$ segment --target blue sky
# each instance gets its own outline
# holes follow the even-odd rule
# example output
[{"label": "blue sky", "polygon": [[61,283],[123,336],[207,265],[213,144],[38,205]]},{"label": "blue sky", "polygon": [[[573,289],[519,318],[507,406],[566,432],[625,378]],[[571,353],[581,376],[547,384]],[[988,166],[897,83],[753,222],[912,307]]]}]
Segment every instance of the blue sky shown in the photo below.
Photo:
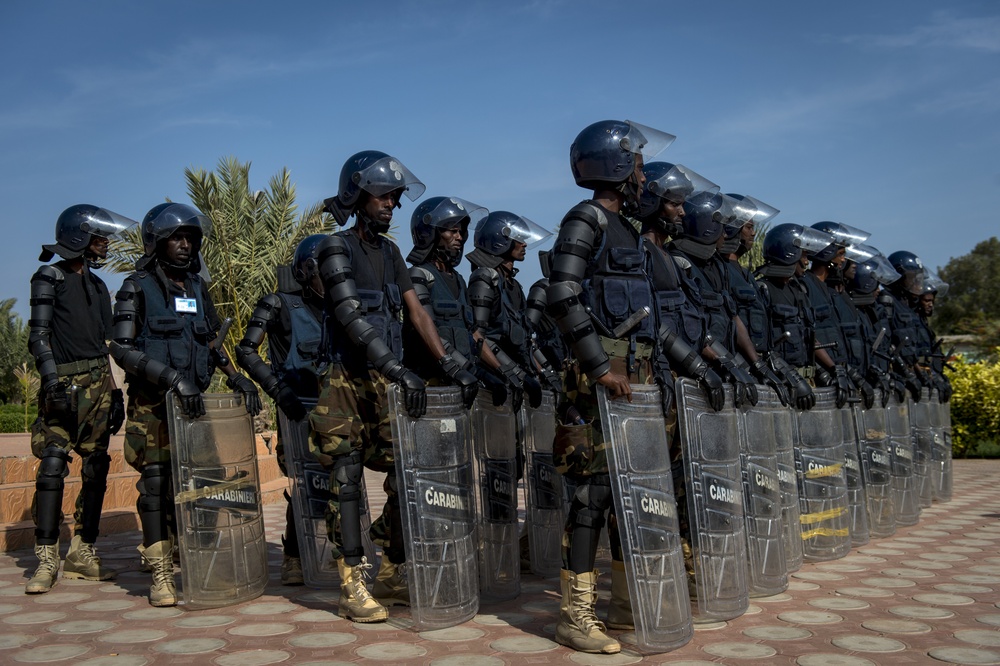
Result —
[{"label": "blue sky", "polygon": [[[871,242],[886,252],[908,248],[936,267],[998,232],[1000,176],[1000,5],[992,1],[691,2],[314,2],[43,2],[8,0],[0,4],[0,91],[0,214],[6,238],[0,249],[1,298],[17,297],[17,312],[28,315],[28,284],[41,244],[52,242],[55,219],[69,205],[92,202],[137,219],[166,197],[185,202],[184,167],[213,168],[223,155],[252,162],[252,181],[261,188],[281,167],[289,167],[302,206],[334,194],[340,166],[352,152],[372,148],[396,155],[427,185],[426,196],[451,195],[521,214],[553,230],[566,210],[587,195],[571,181],[568,148],[578,131],[597,119],[626,118],[673,133],[678,140],[659,158],[689,166],[731,192],[750,194],[782,210],[776,222],[841,221],[873,232]],[[395,221],[406,229],[414,204],[406,200]],[[539,275],[532,261],[523,274],[525,286]],[[122,277],[104,274],[114,288]]]}]

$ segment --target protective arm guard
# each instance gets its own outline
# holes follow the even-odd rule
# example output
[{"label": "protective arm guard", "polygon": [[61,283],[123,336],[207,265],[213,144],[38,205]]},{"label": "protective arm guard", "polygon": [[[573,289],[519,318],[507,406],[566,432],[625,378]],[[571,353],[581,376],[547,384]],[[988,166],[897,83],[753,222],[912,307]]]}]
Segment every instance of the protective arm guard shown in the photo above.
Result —
[{"label": "protective arm guard", "polygon": [[767,355],[767,361],[773,371],[784,380],[789,387],[791,392],[790,398],[798,409],[811,409],[815,404],[815,396],[812,389],[802,376],[779,355],[772,352]]},{"label": "protective arm guard", "polygon": [[64,279],[62,273],[53,266],[46,265],[39,268],[31,280],[28,348],[35,361],[36,368],[41,378],[41,386],[45,391],[58,384],[58,374],[51,345],[51,324],[54,314],[56,284]]},{"label": "protective arm guard", "polygon": [[252,314],[245,333],[235,350],[236,362],[272,399],[276,398],[280,387],[280,380],[273,372],[270,366],[261,357],[258,350],[263,341],[270,323],[278,319],[281,307],[281,300],[276,294],[268,294],[258,301]]},{"label": "protective arm guard", "polygon": [[347,246],[339,236],[329,236],[322,241],[317,249],[320,276],[325,288],[327,302],[332,305],[334,317],[343,329],[349,340],[363,351],[366,357],[380,373],[395,381],[400,380],[407,371],[380,337],[378,332],[363,316],[360,309],[361,304],[354,279]]},{"label": "protective arm guard", "polygon": [[709,347],[716,355],[718,364],[724,375],[734,386],[734,398],[736,406],[742,406],[746,401],[755,406],[758,401],[757,389],[753,378],[747,370],[743,369],[738,362],[736,357],[717,340],[711,340]]},{"label": "protective arm guard", "polygon": [[564,340],[569,344],[583,371],[592,379],[597,379],[610,371],[610,361],[601,344],[599,337],[589,314],[581,302],[579,296],[583,288],[576,282],[568,281],[552,282],[546,292],[549,313],[556,321]]},{"label": "protective arm guard", "polygon": [[547,279],[541,279],[533,284],[529,290],[527,297],[526,312],[526,317],[531,326],[537,330],[542,319],[547,305],[546,292],[549,282]]},{"label": "protective arm guard", "polygon": [[423,268],[414,266],[409,269],[409,276],[413,285],[414,292],[421,304],[433,319],[434,316],[431,293],[435,280],[434,275],[429,271]]},{"label": "protective arm guard", "polygon": [[[608,222],[603,210],[591,204],[583,202],[569,211],[561,222],[559,233],[551,254],[551,270],[549,275],[550,287],[559,282],[568,281],[578,283],[583,279],[590,258]],[[549,293],[549,303],[554,301]]]},{"label": "protective arm guard", "polygon": [[694,348],[689,345],[674,332],[669,330],[665,326],[660,328],[660,341],[663,354],[669,362],[672,369],[685,376],[697,379],[703,377],[709,368],[707,363]]},{"label": "protective arm guard", "polygon": [[165,390],[175,386],[181,379],[180,373],[159,360],[153,359],[143,352],[135,349],[134,344],[138,332],[136,296],[139,292],[137,286],[131,280],[126,280],[117,294],[113,323],[112,341],[110,345],[111,356],[126,372],[144,379]]},{"label": "protective arm guard", "polygon": [[468,298],[473,311],[474,324],[476,329],[482,331],[488,328],[493,317],[493,310],[500,296],[500,274],[494,269],[481,267],[475,270],[470,277],[468,288]]}]

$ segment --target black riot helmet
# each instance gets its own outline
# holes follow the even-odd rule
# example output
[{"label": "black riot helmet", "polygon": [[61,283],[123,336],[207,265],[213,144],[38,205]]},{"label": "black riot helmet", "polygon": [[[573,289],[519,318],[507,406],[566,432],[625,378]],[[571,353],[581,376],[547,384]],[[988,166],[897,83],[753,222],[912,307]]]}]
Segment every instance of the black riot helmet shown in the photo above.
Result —
[{"label": "black riot helmet", "polygon": [[65,259],[75,259],[85,255],[93,237],[114,238],[138,222],[103,208],[87,204],[78,204],[65,209],[57,219],[55,227],[55,243],[44,245],[39,257],[39,261],[50,261],[56,254]]},{"label": "black riot helmet", "polygon": [[476,227],[473,240],[475,249],[466,256],[474,266],[494,268],[501,264],[513,246],[513,241],[518,241],[529,247],[535,246],[547,239],[552,234],[529,219],[507,211],[491,211]]},{"label": "black riot helmet", "polygon": [[452,266],[457,266],[461,261],[464,244],[468,239],[470,225],[476,225],[490,213],[486,208],[456,197],[445,197],[438,196],[428,198],[419,204],[412,214],[410,228],[414,247],[407,256],[407,261],[415,265],[423,263],[433,255],[438,246],[441,231],[458,228],[461,230],[462,248],[456,253],[441,257]]},{"label": "black riot helmet", "polygon": [[380,151],[369,150],[353,154],[344,164],[340,173],[337,196],[324,199],[324,210],[332,215],[339,224],[343,225],[357,209],[363,192],[373,196],[381,196],[396,190],[401,190],[413,202],[426,190],[424,184],[396,158]]},{"label": "black riot helmet", "polygon": [[700,192],[689,197],[684,203],[684,214],[677,238],[673,241],[674,245],[685,253],[705,261],[715,253],[717,242],[722,234],[724,221],[730,216],[731,205],[726,196],[717,192]]},{"label": "black riot helmet", "polygon": [[650,160],[671,144],[676,136],[629,121],[606,120],[597,122],[587,127],[579,133],[570,148],[570,165],[576,184],[589,190],[610,189],[622,192],[630,203],[638,205],[638,200],[641,193],[635,180],[635,168],[638,154]]},{"label": "black riot helmet", "polygon": [[[201,271],[200,250],[204,239],[211,234],[212,225],[210,219],[192,206],[178,203],[162,203],[151,209],[144,218],[141,224],[141,232],[145,256],[144,259],[155,257],[162,262],[165,257],[159,256],[162,243],[180,229],[188,229],[196,235],[192,251],[192,259],[187,266],[171,266],[174,268],[185,269],[191,272]],[[149,263],[141,259],[137,265],[140,269]]]},{"label": "black riot helmet", "polygon": [[301,240],[297,246],[294,254],[291,268],[295,281],[303,287],[309,286],[313,277],[318,273],[318,264],[317,251],[320,244],[327,236],[323,234],[313,234]]},{"label": "black riot helmet", "polygon": [[853,302],[858,305],[871,305],[875,300],[879,285],[888,285],[898,280],[900,276],[884,256],[876,251],[865,257],[852,258],[856,263],[854,273],[847,281],[845,286]]},{"label": "black riot helmet", "polygon": [[662,199],[677,204],[683,204],[688,197],[700,192],[719,192],[719,186],[690,169],[681,165],[658,161],[644,164],[643,170],[646,180],[640,200],[638,214],[643,220],[659,216]]},{"label": "black riot helmet", "polygon": [[913,296],[921,296],[924,292],[924,265],[918,256],[910,251],[900,250],[889,255],[888,260],[893,267],[902,278],[893,284],[893,291],[906,293]]},{"label": "black riot helmet", "polygon": [[795,267],[804,252],[817,251],[832,243],[832,236],[824,232],[797,224],[786,223],[777,225],[768,231],[762,245],[762,253],[765,264],[759,269],[760,274],[771,277],[790,278],[795,274]]},{"label": "black riot helmet", "polygon": [[743,243],[741,232],[746,225],[751,225],[755,228],[768,222],[780,212],[777,208],[771,206],[751,196],[729,193],[725,195],[733,199],[733,217],[725,223],[724,233],[725,239],[718,251],[724,255],[735,253],[742,255],[749,251],[752,246],[752,242],[748,245]]},{"label": "black riot helmet", "polygon": [[833,240],[827,247],[815,252],[808,253],[809,259],[822,263],[831,262],[836,256],[839,248],[845,248],[864,243],[870,237],[870,233],[845,224],[829,221],[823,221],[812,224],[812,228],[833,235]]}]

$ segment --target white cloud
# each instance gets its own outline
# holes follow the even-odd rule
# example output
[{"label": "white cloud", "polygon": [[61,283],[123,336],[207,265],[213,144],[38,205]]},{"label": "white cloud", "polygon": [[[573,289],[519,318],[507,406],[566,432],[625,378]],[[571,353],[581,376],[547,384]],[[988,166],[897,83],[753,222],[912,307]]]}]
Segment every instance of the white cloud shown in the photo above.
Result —
[{"label": "white cloud", "polygon": [[933,14],[929,23],[917,26],[905,32],[885,34],[860,34],[847,36],[841,39],[847,43],[866,45],[889,48],[942,47],[993,53],[1000,53],[1000,16],[993,16],[970,18],[958,18],[943,11]]}]

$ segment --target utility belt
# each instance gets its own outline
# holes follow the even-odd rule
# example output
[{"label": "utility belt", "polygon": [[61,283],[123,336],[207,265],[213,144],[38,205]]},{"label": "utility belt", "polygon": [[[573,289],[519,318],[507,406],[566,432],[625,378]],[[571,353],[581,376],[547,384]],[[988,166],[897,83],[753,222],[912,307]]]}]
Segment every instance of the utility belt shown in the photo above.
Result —
[{"label": "utility belt", "polygon": [[62,364],[56,365],[56,371],[59,376],[69,376],[89,372],[95,369],[102,369],[108,367],[108,362],[107,357],[98,357],[100,358],[88,359]]},{"label": "utility belt", "polygon": [[630,356],[637,360],[648,360],[652,358],[654,347],[652,343],[648,343],[636,341],[633,350],[631,341],[627,339],[626,340],[599,336],[602,347],[608,356],[623,359],[629,358]]},{"label": "utility belt", "polygon": [[797,367],[796,370],[800,376],[806,379],[814,379],[816,371],[814,366],[803,366],[801,367]]}]

